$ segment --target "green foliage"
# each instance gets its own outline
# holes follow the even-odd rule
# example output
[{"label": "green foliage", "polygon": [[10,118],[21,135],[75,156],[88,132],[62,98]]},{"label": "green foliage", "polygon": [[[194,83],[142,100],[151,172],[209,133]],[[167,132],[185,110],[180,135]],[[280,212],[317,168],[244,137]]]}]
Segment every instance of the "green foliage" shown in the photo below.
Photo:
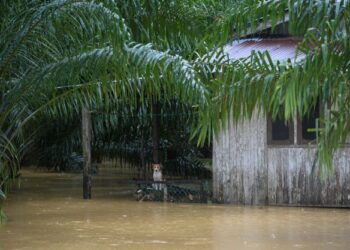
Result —
[{"label": "green foliage", "polygon": [[6,197],[5,193],[1,190],[0,191],[0,198],[2,199],[6,199]]},{"label": "green foliage", "polygon": [[0,186],[0,225],[4,223],[5,222],[7,218],[2,208],[2,206],[1,206],[3,201],[1,201],[6,199],[6,195],[5,194],[1,189],[1,184]]},{"label": "green foliage", "polygon": [[[331,169],[333,152],[349,137],[350,119],[349,49],[350,5],[348,1],[274,0],[263,1],[259,0],[173,0],[140,0],[124,1],[102,0],[95,1],[61,0],[43,1],[39,0],[21,1],[4,0],[0,2],[0,154],[0,186],[5,194],[11,181],[17,175],[20,163],[28,154],[49,156],[54,152],[65,152],[65,156],[76,151],[80,138],[79,126],[81,107],[86,106],[91,110],[104,113],[117,112],[119,116],[102,116],[95,120],[94,133],[96,148],[103,151],[120,149],[124,140],[136,143],[142,133],[147,140],[149,121],[143,117],[153,100],[160,100],[167,110],[189,113],[192,117],[180,126],[186,137],[196,124],[192,138],[203,144],[211,141],[212,135],[228,124],[229,116],[236,121],[250,117],[256,108],[261,112],[271,112],[275,117],[282,106],[286,119],[306,114],[319,98],[324,103],[329,103],[330,111],[323,119],[324,127],[319,139],[318,156],[324,173]],[[230,40],[259,32],[266,26],[274,27],[289,17],[289,30],[293,35],[304,37],[299,49],[306,54],[301,62],[273,62],[267,53],[253,53],[248,59],[230,62],[221,47]],[[128,137],[123,137],[121,131],[128,128]],[[173,108],[174,99],[181,107]],[[130,122],[129,117],[138,117]],[[56,154],[58,163],[61,158]]]},{"label": "green foliage", "polygon": [[2,224],[6,222],[7,218],[7,217],[3,210],[2,209],[1,207],[0,210],[0,224]]}]

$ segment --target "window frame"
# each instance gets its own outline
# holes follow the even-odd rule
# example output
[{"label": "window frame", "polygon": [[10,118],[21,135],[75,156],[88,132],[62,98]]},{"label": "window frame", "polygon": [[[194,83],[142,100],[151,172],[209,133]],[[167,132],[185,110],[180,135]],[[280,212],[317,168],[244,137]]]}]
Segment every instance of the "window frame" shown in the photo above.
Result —
[{"label": "window frame", "polygon": [[272,129],[273,120],[271,115],[269,113],[267,116],[267,145],[289,145],[294,145],[294,121],[292,120],[291,119],[288,123],[289,134],[289,138],[286,140],[273,140],[272,137],[273,132]]},{"label": "window frame", "polygon": [[[317,134],[318,132],[316,131],[316,138],[313,140],[308,140],[303,138],[303,128],[302,124],[303,122],[303,118],[298,118],[297,121],[297,131],[296,129],[297,137],[297,145],[318,144],[317,143],[317,139],[318,135]],[[315,120],[315,124],[319,123],[318,124],[318,128],[321,128],[319,121],[319,120],[324,114],[323,115],[324,108],[325,106],[321,104],[323,103],[318,103],[319,115]]]}]

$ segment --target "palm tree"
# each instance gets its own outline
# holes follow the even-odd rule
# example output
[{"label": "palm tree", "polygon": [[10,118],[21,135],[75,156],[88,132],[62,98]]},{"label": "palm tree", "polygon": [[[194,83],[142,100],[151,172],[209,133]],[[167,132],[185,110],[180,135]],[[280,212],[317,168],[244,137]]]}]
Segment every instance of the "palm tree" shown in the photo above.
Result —
[{"label": "palm tree", "polygon": [[[118,8],[113,0],[89,1],[66,0],[46,1],[35,0],[31,1],[1,1],[1,31],[0,54],[1,110],[0,122],[1,134],[0,177],[0,197],[4,198],[10,182],[17,174],[21,157],[29,147],[32,138],[36,122],[61,117],[68,119],[80,113],[82,106],[87,106],[93,109],[111,110],[111,108],[124,106],[132,108],[138,105],[145,106],[145,96],[157,100],[161,97],[165,102],[175,97],[179,100],[201,100],[204,89],[191,64],[180,55],[173,54],[169,51],[159,51],[151,44],[144,44],[136,42]],[[40,133],[40,129],[35,129],[34,133]]]},{"label": "palm tree", "polygon": [[[0,127],[1,131],[0,178],[0,196],[4,197],[9,181],[16,175],[21,157],[30,147],[33,131],[39,134],[38,122],[62,119],[66,122],[79,116],[82,106],[87,106],[92,110],[114,111],[119,112],[125,108],[130,111],[144,109],[151,103],[158,101],[169,103],[174,100],[195,109],[195,114],[199,113],[199,121],[193,137],[198,138],[200,143],[207,141],[224,125],[231,114],[236,120],[250,116],[256,107],[276,115],[282,105],[286,119],[296,115],[303,115],[309,111],[319,97],[325,103],[330,103],[331,113],[325,119],[318,147],[319,161],[330,169],[333,151],[349,136],[349,74],[348,70],[349,46],[349,1],[268,0],[206,0],[158,1],[146,0],[120,1],[116,3],[112,0],[90,1],[67,0],[45,1],[4,1],[0,5],[1,17],[0,32],[0,76],[1,86]],[[306,55],[305,59],[297,64],[271,62],[268,54],[253,54],[245,60],[232,62],[228,61],[221,47],[229,40],[249,34],[268,23],[274,27],[289,12],[289,30],[295,35],[304,35],[300,48]]]},{"label": "palm tree", "polygon": [[[79,35],[78,27],[100,17],[104,12],[108,12],[108,18],[115,18],[110,11],[101,5],[91,3],[72,1],[54,1],[50,2],[34,1],[27,2],[19,1],[2,1],[0,6],[1,12],[1,25],[0,60],[1,102],[1,113],[0,120],[1,136],[0,175],[0,198],[4,198],[10,182],[17,174],[21,154],[24,153],[30,137],[23,139],[23,125],[47,99],[44,91],[55,87],[50,82],[50,77],[58,73],[69,57],[73,59],[69,62],[74,66],[74,60],[87,63],[94,53],[101,57],[109,55],[107,49],[103,48],[89,51],[89,44],[85,42],[86,47],[79,45],[74,47],[74,40],[69,38]],[[93,32],[93,28],[81,34],[83,39],[87,40]],[[128,35],[127,30],[121,30],[125,33],[119,37],[126,39]],[[62,29],[63,25],[71,31],[64,34]],[[119,30],[110,26],[112,33],[119,32]],[[91,19],[86,19],[86,14],[92,12]],[[112,22],[105,20],[99,23],[105,25]],[[43,86],[42,82],[45,78],[49,79]],[[62,42],[58,42],[57,37],[62,37]]]}]

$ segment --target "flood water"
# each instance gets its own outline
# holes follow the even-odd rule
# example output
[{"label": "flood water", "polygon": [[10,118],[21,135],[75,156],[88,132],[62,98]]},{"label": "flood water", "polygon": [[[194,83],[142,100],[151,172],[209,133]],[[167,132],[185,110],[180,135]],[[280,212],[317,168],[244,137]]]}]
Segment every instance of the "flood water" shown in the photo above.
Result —
[{"label": "flood water", "polygon": [[5,210],[9,221],[0,227],[0,249],[78,249],[82,250],[101,249],[263,249],[350,249],[350,209],[291,208],[277,207],[249,207],[222,205],[179,204],[156,202],[136,202],[130,192],[130,185],[116,185],[117,178],[124,178],[127,174],[116,169],[102,168],[98,176],[93,177],[93,199],[88,201],[82,200],[82,178],[80,174],[65,174],[36,172],[23,170],[20,183],[13,188],[11,194],[5,204]]}]

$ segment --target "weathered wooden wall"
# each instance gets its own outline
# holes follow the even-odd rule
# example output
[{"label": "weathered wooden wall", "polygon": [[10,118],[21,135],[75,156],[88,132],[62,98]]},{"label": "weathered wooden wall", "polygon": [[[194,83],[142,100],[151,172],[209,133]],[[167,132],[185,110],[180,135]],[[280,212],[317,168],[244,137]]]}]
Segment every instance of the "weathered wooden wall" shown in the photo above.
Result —
[{"label": "weathered wooden wall", "polygon": [[263,116],[254,115],[251,122],[243,122],[236,124],[231,122],[223,131],[220,136],[214,140],[213,169],[213,185],[214,197],[219,201],[238,204],[265,204],[267,197],[267,190],[268,186],[266,157],[267,153],[266,140],[266,126],[262,126],[265,120]]},{"label": "weathered wooden wall", "polygon": [[290,145],[286,146],[267,146],[267,134],[266,117],[262,115],[258,117],[256,113],[250,122],[246,121],[236,124],[230,123],[214,141],[213,160],[213,182],[214,198],[219,201],[236,204],[279,204],[302,205],[341,206],[350,206],[350,148],[343,148],[334,156],[334,174],[322,181],[316,170],[316,175],[311,175],[312,165],[314,160],[315,148],[311,146]]},{"label": "weathered wooden wall", "polygon": [[283,148],[268,148],[268,188],[269,204],[283,204],[306,205],[337,206],[343,206],[350,205],[350,152],[349,148],[340,150],[334,157],[334,173],[326,178],[322,179],[319,176],[318,168],[316,168],[315,174],[311,174],[315,153],[315,148],[300,148],[287,147]]}]

